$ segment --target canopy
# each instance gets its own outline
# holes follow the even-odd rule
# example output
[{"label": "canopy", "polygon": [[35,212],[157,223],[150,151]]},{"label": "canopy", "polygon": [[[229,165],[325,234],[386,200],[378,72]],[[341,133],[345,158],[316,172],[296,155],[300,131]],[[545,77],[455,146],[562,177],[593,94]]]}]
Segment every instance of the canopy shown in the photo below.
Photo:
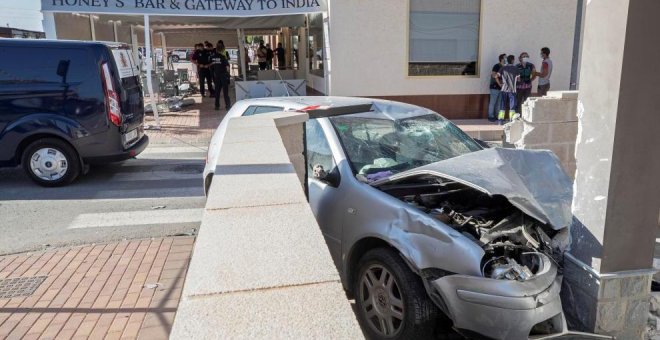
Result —
[{"label": "canopy", "polygon": [[42,12],[66,12],[139,15],[204,16],[219,17],[248,17],[281,15],[302,14],[327,11],[327,0],[41,0]]}]

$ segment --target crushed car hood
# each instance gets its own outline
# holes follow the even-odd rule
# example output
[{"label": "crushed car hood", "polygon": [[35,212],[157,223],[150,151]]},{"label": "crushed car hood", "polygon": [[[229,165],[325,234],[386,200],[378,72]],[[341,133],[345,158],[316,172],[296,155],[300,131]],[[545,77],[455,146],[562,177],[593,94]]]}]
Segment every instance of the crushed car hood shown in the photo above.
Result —
[{"label": "crushed car hood", "polygon": [[509,202],[531,217],[548,224],[556,230],[569,226],[571,222],[572,182],[563,170],[559,161],[552,152],[543,150],[522,150],[498,148],[493,148],[470,153],[409,170],[371,183],[375,187],[408,178],[424,175],[434,175],[458,182],[481,191],[489,195],[501,195],[507,198]]}]

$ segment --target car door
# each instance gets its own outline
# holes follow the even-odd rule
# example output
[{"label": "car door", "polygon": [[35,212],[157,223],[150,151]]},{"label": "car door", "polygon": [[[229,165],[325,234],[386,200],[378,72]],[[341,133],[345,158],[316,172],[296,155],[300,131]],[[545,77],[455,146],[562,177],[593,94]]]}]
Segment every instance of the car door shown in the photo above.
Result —
[{"label": "car door", "polygon": [[[337,268],[341,268],[341,239],[344,214],[343,203],[341,191],[341,178],[327,138],[317,119],[311,119],[305,125],[305,152],[307,172],[307,182],[309,203],[323,234],[333,259]],[[330,180],[319,175],[322,171],[333,176]]]}]

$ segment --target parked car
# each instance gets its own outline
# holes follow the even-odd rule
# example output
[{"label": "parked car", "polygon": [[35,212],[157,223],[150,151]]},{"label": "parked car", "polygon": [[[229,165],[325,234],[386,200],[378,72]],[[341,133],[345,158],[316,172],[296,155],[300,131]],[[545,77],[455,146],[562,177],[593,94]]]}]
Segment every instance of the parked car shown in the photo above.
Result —
[{"label": "parked car", "polygon": [[572,184],[555,155],[548,151],[532,151],[483,147],[452,123],[433,111],[416,106],[384,100],[328,97],[248,99],[235,104],[213,136],[204,172],[205,186],[208,192],[229,118],[277,111],[296,110],[307,111],[311,117],[305,128],[305,151],[308,198],[346,290],[355,298],[358,319],[368,337],[375,339],[418,339],[432,337],[440,317],[447,316],[455,329],[464,334],[499,339],[526,339],[531,336],[554,336],[568,333],[559,295],[562,279],[557,273],[569,242],[568,229],[571,219]]},{"label": "parked car", "polygon": [[138,71],[128,46],[124,44],[88,42],[6,39],[0,39],[3,61],[0,65],[0,166],[12,166],[21,165],[32,180],[43,186],[58,186],[68,184],[78,177],[91,164],[119,161],[134,157],[143,151],[149,143],[143,128],[144,111],[143,98]]},{"label": "parked car", "polygon": [[174,49],[167,52],[170,54],[172,63],[173,62],[188,61],[190,60],[190,55],[194,52],[190,49]]}]

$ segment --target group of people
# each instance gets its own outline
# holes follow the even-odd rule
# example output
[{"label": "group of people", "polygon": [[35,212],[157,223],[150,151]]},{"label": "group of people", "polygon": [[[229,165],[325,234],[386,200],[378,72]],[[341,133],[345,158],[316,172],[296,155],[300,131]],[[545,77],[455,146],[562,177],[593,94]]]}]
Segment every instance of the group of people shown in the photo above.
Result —
[{"label": "group of people", "polygon": [[228,111],[231,106],[229,95],[230,75],[229,62],[230,56],[222,40],[218,40],[215,47],[208,41],[195,44],[195,51],[191,58],[192,62],[197,66],[197,72],[199,81],[201,97],[205,97],[205,85],[208,85],[208,89],[210,97],[215,97],[215,109],[220,110],[220,93],[222,92],[225,103],[225,107]]},{"label": "group of people", "polygon": [[273,69],[273,60],[276,56],[277,60],[278,69],[283,69],[286,67],[285,56],[286,52],[282,45],[282,43],[278,43],[277,49],[272,50],[269,43],[264,45],[264,40],[259,40],[259,46],[256,51],[257,55],[257,59],[259,66],[260,70],[269,70]]},{"label": "group of people", "polygon": [[538,97],[546,95],[550,87],[550,78],[552,73],[553,65],[550,56],[550,49],[547,47],[542,47],[540,54],[542,61],[541,72],[537,71],[535,65],[531,63],[527,52],[522,52],[519,56],[517,65],[515,63],[516,59],[514,55],[501,54],[499,57],[499,62],[493,66],[491,74],[490,91],[490,98],[488,114],[488,120],[492,122],[498,121],[501,125],[506,120],[508,111],[508,118],[512,119],[516,114],[521,112],[521,107],[525,100],[531,96],[532,86],[532,82],[539,77],[537,92]]}]

